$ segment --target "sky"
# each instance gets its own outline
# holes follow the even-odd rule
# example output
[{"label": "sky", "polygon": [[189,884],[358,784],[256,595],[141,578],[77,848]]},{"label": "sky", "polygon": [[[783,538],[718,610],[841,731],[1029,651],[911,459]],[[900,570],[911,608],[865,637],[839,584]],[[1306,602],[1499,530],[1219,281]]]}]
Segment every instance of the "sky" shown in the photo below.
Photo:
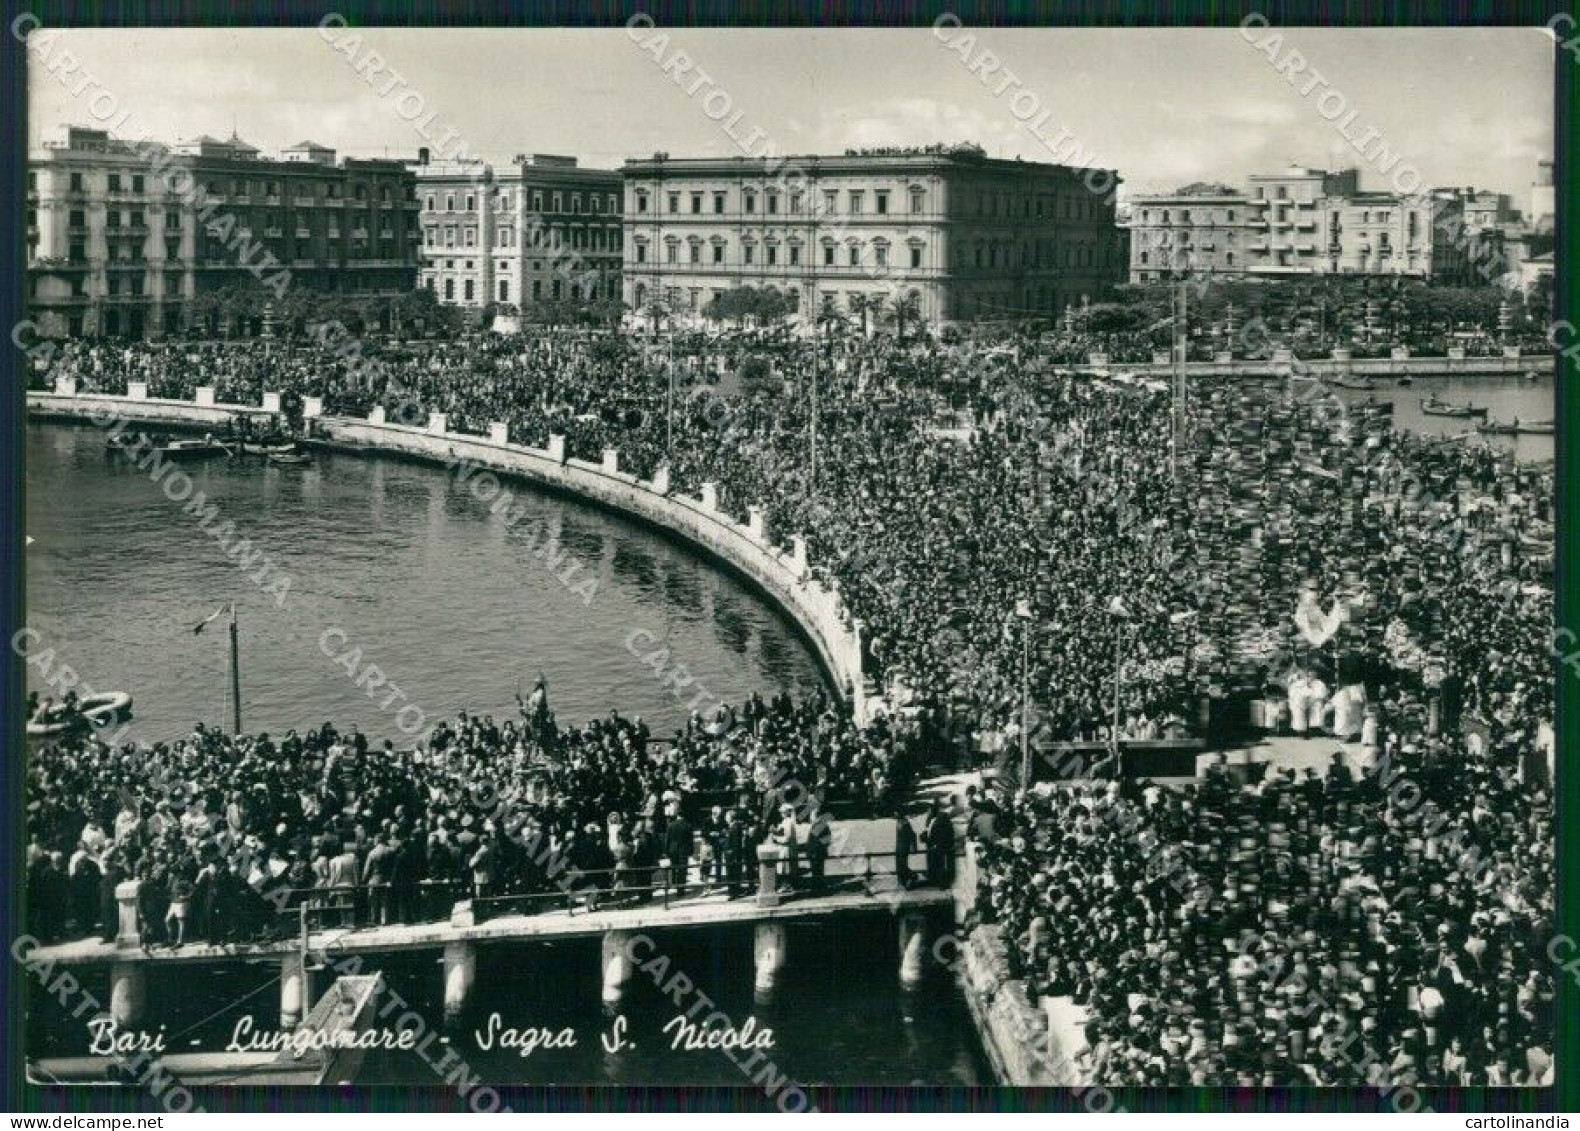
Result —
[{"label": "sky", "polygon": [[[111,123],[129,112],[122,134],[168,139],[237,133],[267,153],[308,138],[354,156],[414,157],[420,145],[505,161],[518,152],[570,154],[601,168],[661,150],[677,157],[740,153],[723,126],[740,114],[734,137],[762,136],[781,153],[840,153],[847,147],[975,141],[995,156],[1054,161],[1079,145],[1080,163],[1118,169],[1128,192],[1160,191],[1203,180],[1243,183],[1246,175],[1289,166],[1361,167],[1363,187],[1385,189],[1388,177],[1353,150],[1324,112],[1342,121],[1353,111],[1352,138],[1372,129],[1431,185],[1468,185],[1508,192],[1524,207],[1536,164],[1552,152],[1553,49],[1547,29],[1124,29],[906,30],[567,29],[308,29],[40,30],[82,63],[64,84],[35,65],[30,70],[29,143],[59,137],[67,124],[102,125],[109,102],[89,103],[100,86],[115,96]],[[710,81],[688,96],[695,69],[679,85],[661,67],[679,49]],[[1293,47],[1326,82],[1302,97],[1312,71],[1290,78],[1274,69]],[[369,78],[355,71],[372,49],[392,68]],[[986,78],[971,69],[986,48],[1003,62]],[[1264,44],[1275,31],[1284,38],[1277,50]],[[1009,72],[1019,82],[995,95]]]}]

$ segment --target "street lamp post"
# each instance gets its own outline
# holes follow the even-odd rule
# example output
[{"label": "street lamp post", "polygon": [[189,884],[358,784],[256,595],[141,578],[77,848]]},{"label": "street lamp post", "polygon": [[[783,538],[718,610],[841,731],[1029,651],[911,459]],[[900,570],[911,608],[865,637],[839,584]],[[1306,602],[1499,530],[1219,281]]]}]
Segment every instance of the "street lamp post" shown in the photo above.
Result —
[{"label": "street lamp post", "polygon": [[1021,790],[1023,794],[1031,788],[1031,765],[1029,735],[1030,682],[1029,678],[1030,646],[1032,627],[1032,615],[1029,601],[1024,599],[1017,602],[1016,615],[1022,622],[1021,717],[1020,722],[1021,770]]},{"label": "street lamp post", "polygon": [[1119,769],[1120,747],[1119,741],[1121,718],[1123,648],[1125,629],[1130,618],[1130,611],[1118,596],[1110,602],[1109,611],[1116,619],[1113,707],[1110,742],[1116,775]]},{"label": "street lamp post", "polygon": [[812,346],[812,362],[810,396],[811,401],[809,485],[812,493],[816,493],[818,434],[818,384],[820,357],[819,341],[814,327]]}]

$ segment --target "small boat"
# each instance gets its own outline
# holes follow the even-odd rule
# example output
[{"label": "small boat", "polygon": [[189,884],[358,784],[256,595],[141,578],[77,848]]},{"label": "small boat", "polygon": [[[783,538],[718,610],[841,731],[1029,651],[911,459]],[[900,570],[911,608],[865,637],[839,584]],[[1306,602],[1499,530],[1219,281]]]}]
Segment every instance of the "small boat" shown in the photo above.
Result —
[{"label": "small boat", "polygon": [[1518,435],[1522,427],[1517,418],[1512,423],[1504,423],[1493,420],[1483,420],[1476,425],[1478,433],[1494,435]]},{"label": "small boat", "polygon": [[153,449],[155,455],[170,459],[203,458],[222,454],[228,457],[235,454],[227,445],[206,437],[202,439],[182,439],[168,440]]},{"label": "small boat", "polygon": [[1488,410],[1484,407],[1475,406],[1469,403],[1458,405],[1439,400],[1435,394],[1420,400],[1421,411],[1426,415],[1449,417],[1486,417]]},{"label": "small boat", "polygon": [[1554,434],[1556,424],[1553,420],[1522,422],[1516,420],[1517,433],[1523,435],[1549,435]]},{"label": "small boat", "polygon": [[300,466],[312,463],[312,457],[306,453],[293,452],[277,452],[268,454],[267,458],[269,463],[282,466]]},{"label": "small boat", "polygon": [[26,725],[26,736],[33,738],[47,738],[66,734],[85,725],[103,729],[131,715],[132,696],[124,691],[85,696],[70,709],[63,703],[48,703],[40,707]]},{"label": "small boat", "polygon": [[1327,382],[1335,387],[1344,389],[1369,391],[1375,389],[1375,385],[1369,377],[1354,378],[1344,377],[1331,377]]},{"label": "small boat", "polygon": [[1407,387],[1413,385],[1413,379],[1408,376],[1402,376],[1397,379],[1396,384],[1402,387]]},{"label": "small boat", "polygon": [[240,446],[245,454],[266,456],[278,454],[288,454],[296,451],[296,444],[287,438],[243,441]]}]

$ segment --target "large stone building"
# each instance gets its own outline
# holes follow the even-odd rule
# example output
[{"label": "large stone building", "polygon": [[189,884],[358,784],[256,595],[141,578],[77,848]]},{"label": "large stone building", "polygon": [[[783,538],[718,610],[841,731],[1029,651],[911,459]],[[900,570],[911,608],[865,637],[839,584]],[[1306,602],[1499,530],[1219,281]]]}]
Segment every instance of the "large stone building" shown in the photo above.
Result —
[{"label": "large stone building", "polygon": [[578,167],[576,158],[538,154],[518,156],[508,170],[498,170],[483,162],[430,162],[423,152],[412,169],[417,180],[422,230],[421,285],[432,290],[440,302],[474,309],[503,303],[520,308],[540,302],[618,302],[620,295],[621,241],[621,176],[618,172]]},{"label": "large stone building", "polygon": [[1452,189],[1416,196],[1361,191],[1357,169],[1332,172],[1293,167],[1280,173],[1253,175],[1243,191],[1221,185],[1192,185],[1170,194],[1136,196],[1130,200],[1130,279],[1134,282],[1154,282],[1184,274],[1210,274],[1232,278],[1328,275],[1401,275],[1446,282],[1468,282],[1473,275],[1470,242],[1464,235],[1465,199]]},{"label": "large stone building", "polygon": [[278,298],[286,288],[387,299],[411,292],[415,284],[417,245],[412,175],[398,161],[346,159],[337,162],[334,150],[306,141],[271,159],[235,136],[226,142],[203,136],[166,147],[127,143],[99,130],[72,127],[62,141],[47,145],[29,161],[26,229],[29,313],[45,336],[92,334],[141,336],[182,331],[206,316],[202,297],[232,285],[261,286]]},{"label": "large stone building", "polygon": [[1057,315],[1064,307],[1095,297],[1123,276],[1110,173],[1101,193],[1088,188],[1091,170],[985,157],[977,147],[931,147],[783,158],[671,158],[664,154],[625,163],[625,300],[636,318],[660,305],[683,321],[698,319],[711,299],[739,287],[774,288],[793,302],[799,324],[807,327],[824,304],[847,312],[854,296],[915,299],[922,319],[935,323]]}]

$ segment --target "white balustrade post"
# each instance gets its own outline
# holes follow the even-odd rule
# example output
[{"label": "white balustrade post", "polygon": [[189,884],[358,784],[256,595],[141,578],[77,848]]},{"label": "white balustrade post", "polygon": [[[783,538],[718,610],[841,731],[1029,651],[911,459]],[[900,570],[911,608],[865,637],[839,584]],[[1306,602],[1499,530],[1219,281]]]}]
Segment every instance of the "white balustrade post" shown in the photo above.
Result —
[{"label": "white balustrade post", "polygon": [[215,389],[211,386],[200,386],[195,389],[194,402],[198,407],[212,407],[216,404]]},{"label": "white balustrade post", "polygon": [[509,426],[507,422],[490,422],[489,429],[490,441],[494,444],[505,447],[509,442]]}]

